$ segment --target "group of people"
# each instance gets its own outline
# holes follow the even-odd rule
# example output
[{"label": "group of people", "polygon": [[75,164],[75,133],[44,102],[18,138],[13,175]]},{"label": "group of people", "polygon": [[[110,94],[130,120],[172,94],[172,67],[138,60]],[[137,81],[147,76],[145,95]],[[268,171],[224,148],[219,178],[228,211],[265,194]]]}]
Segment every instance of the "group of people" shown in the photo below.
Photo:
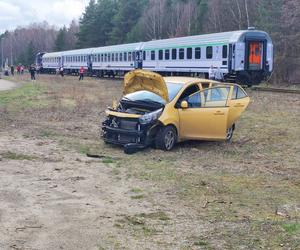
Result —
[{"label": "group of people", "polygon": [[222,72],[221,71],[220,67],[215,68],[212,66],[211,66],[208,71],[208,73],[209,79],[214,80],[220,81],[224,81],[224,77]]},{"label": "group of people", "polygon": [[[83,67],[82,66],[79,70],[79,81],[84,79],[85,68]],[[61,65],[61,67],[56,69],[56,73],[57,75],[61,75],[61,77],[64,77],[64,69]]]},{"label": "group of people", "polygon": [[24,66],[20,64],[16,67],[17,73],[18,74],[23,74],[24,72]]}]

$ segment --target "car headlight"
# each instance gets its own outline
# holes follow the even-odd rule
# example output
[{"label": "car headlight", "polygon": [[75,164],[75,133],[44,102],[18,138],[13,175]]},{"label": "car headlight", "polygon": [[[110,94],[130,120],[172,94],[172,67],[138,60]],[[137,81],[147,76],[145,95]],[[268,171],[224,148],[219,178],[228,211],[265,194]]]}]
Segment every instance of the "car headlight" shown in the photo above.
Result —
[{"label": "car headlight", "polygon": [[150,113],[148,113],[144,115],[139,118],[139,122],[142,124],[147,124],[152,122],[153,121],[157,120],[160,116],[162,114],[163,108],[160,109]]}]

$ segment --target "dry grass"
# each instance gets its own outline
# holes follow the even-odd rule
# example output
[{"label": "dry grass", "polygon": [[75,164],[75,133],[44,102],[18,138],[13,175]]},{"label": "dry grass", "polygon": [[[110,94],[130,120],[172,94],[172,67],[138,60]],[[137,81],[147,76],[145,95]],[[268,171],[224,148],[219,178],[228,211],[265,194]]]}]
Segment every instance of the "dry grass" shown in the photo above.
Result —
[{"label": "dry grass", "polygon": [[[103,163],[112,168],[112,175],[122,181],[128,181],[136,183],[132,190],[131,198],[139,202],[148,202],[159,210],[151,214],[126,215],[114,224],[124,236],[124,241],[113,242],[122,249],[122,244],[132,237],[139,241],[153,241],[158,248],[242,249],[300,249],[299,225],[300,219],[300,95],[257,92],[248,91],[253,102],[238,123],[232,143],[228,144],[220,142],[187,142],[179,144],[173,151],[168,153],[151,149],[147,149],[132,156],[124,155],[121,148],[104,144],[99,138],[99,129],[104,109],[111,104],[113,98],[118,99],[121,95],[121,80],[111,80],[87,79],[81,82],[73,77],[60,78],[55,76],[40,76],[38,81],[33,84],[23,79],[21,89],[0,94],[0,131],[4,131],[13,125],[26,137],[39,138],[50,138],[58,142],[66,150],[70,148],[84,154],[89,153],[104,155]],[[26,94],[27,89],[31,89],[30,94]]]}]

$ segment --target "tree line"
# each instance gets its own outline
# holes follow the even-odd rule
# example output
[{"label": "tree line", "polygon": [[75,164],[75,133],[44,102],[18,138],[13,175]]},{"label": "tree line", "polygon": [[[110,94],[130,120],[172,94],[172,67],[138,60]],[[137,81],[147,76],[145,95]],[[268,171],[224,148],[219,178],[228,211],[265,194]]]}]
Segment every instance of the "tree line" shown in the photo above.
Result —
[{"label": "tree line", "polygon": [[[97,0],[90,0],[78,24],[74,21],[67,27],[63,27],[58,30],[46,23],[25,28],[19,28],[14,31],[5,34],[6,46],[5,51],[9,59],[10,42],[14,43],[14,57],[21,61],[27,62],[32,61],[32,51],[59,51],[77,48],[85,48],[143,41],[209,33],[246,29],[251,26],[269,33],[274,42],[275,60],[275,70],[272,78],[272,82],[300,83],[300,45],[299,41],[300,35],[300,0],[294,0]],[[13,41],[19,41],[25,37],[23,41],[16,44]]]}]

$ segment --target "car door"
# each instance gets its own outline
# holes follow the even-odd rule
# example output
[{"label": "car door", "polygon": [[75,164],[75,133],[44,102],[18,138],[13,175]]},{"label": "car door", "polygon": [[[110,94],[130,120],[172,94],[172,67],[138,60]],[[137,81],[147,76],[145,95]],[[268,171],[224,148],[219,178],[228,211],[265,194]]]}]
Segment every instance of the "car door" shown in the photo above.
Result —
[{"label": "car door", "polygon": [[228,123],[228,127],[231,127],[235,122],[241,115],[242,113],[247,107],[249,105],[250,99],[243,89],[239,86],[238,85],[234,85],[230,101],[229,100],[229,105],[230,109],[229,110]]},{"label": "car door", "polygon": [[225,139],[226,137],[227,123],[229,108],[227,105],[228,97],[230,91],[230,87],[213,87],[195,93],[189,96],[186,100],[188,103],[188,108],[184,109],[180,108],[179,111],[179,118],[180,134],[182,138],[191,139],[203,139],[207,140],[212,139]]}]

